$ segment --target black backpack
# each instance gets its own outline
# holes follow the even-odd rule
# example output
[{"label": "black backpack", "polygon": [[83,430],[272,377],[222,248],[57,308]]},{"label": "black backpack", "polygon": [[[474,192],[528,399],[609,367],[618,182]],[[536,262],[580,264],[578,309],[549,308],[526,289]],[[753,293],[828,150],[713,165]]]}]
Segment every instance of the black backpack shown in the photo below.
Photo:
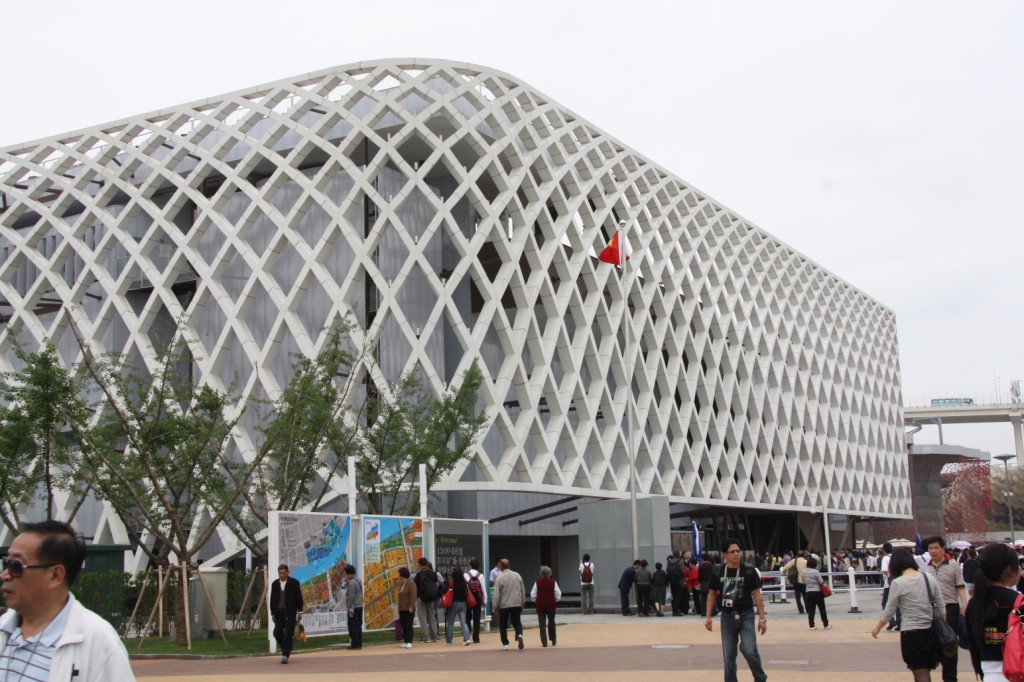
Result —
[{"label": "black backpack", "polygon": [[437,598],[438,590],[436,573],[429,569],[424,569],[418,573],[418,596],[421,601],[428,603],[435,601]]},{"label": "black backpack", "polygon": [[684,578],[683,563],[681,559],[677,559],[674,561],[669,561],[667,568],[667,574],[670,581],[674,584],[681,584]]},{"label": "black backpack", "polygon": [[707,590],[711,580],[715,572],[715,568],[713,564],[702,562],[698,569],[698,577],[701,590]]}]

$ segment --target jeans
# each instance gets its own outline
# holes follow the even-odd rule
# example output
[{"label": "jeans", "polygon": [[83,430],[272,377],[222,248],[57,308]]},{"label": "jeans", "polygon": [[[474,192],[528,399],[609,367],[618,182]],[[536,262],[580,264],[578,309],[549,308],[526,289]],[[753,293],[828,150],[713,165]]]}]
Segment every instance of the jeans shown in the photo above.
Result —
[{"label": "jeans", "polygon": [[426,642],[438,640],[438,627],[434,602],[424,602],[418,599],[417,602],[417,609],[421,630],[421,641]]},{"label": "jeans", "polygon": [[755,613],[752,608],[738,613],[740,617],[736,618],[737,614],[722,610],[720,625],[724,664],[724,682],[737,682],[737,652],[742,653],[753,675],[755,682],[765,682],[768,678],[763,668],[756,644]]},{"label": "jeans", "polygon": [[581,611],[583,614],[594,613],[596,612],[594,606],[594,584],[583,584],[581,587]]},{"label": "jeans", "polygon": [[537,610],[539,624],[540,636],[542,645],[546,647],[550,638],[552,645],[556,645],[556,637],[555,608],[548,611]]},{"label": "jeans", "polygon": [[447,644],[452,644],[454,631],[454,622],[457,615],[462,628],[463,640],[469,642],[471,635],[467,615],[467,604],[463,601],[453,601],[451,606],[446,611],[446,621],[445,638]]},{"label": "jeans", "polygon": [[297,615],[295,611],[281,610],[283,611],[275,611],[273,618],[274,624],[273,635],[276,641],[281,648],[281,651],[284,656],[290,656],[293,648],[293,639]]},{"label": "jeans", "polygon": [[[958,650],[950,657],[941,659],[942,671],[942,678],[943,682],[955,682],[957,678]],[[960,607],[958,603],[950,603],[945,605],[947,623],[956,633],[961,616]]]},{"label": "jeans", "polygon": [[821,591],[806,591],[804,598],[807,611],[809,626],[814,628],[815,624],[815,611],[820,609],[820,615],[823,626],[828,626],[829,624],[826,608],[826,601]]},{"label": "jeans", "polygon": [[514,631],[517,638],[522,636],[523,630],[521,618],[522,607],[505,607],[500,609],[499,614],[499,631],[501,643],[506,646],[510,645],[507,634],[508,626],[511,621]]},{"label": "jeans", "polygon": [[350,646],[357,649],[362,647],[363,608],[360,607],[351,609],[347,618],[347,623],[350,640]]}]

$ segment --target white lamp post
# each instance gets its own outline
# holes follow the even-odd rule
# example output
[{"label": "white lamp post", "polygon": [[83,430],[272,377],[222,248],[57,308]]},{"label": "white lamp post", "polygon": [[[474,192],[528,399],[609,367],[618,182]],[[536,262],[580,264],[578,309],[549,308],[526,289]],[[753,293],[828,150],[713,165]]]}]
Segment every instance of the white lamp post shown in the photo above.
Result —
[{"label": "white lamp post", "polygon": [[1011,538],[1011,543],[1015,544],[1014,524],[1013,520],[1012,499],[1013,493],[1011,489],[1008,473],[1008,460],[1015,458],[1016,455],[1006,454],[994,455],[995,459],[1001,460],[1004,465],[1004,495],[1006,502],[1008,511],[1010,532]]}]

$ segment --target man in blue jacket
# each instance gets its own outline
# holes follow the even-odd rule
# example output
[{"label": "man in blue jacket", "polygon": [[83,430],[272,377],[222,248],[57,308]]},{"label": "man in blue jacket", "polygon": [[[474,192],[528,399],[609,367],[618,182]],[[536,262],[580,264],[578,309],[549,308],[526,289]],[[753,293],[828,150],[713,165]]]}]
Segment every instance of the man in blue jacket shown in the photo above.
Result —
[{"label": "man in blue jacket", "polygon": [[618,584],[618,588],[620,592],[621,606],[623,616],[629,616],[633,615],[630,609],[630,591],[636,581],[636,572],[641,563],[637,558],[629,568],[628,566],[623,573]]}]

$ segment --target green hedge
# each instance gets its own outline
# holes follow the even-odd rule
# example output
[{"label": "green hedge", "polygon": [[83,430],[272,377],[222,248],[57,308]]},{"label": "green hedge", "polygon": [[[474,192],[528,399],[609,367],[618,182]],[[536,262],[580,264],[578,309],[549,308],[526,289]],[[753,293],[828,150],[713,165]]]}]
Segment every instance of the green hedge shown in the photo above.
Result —
[{"label": "green hedge", "polygon": [[[81,573],[71,589],[78,600],[85,606],[111,623],[119,632],[123,632],[126,624],[136,606],[145,577],[144,573],[132,574],[116,571]],[[227,618],[231,622],[238,614],[252,575],[243,571],[228,569]],[[158,590],[157,577],[155,573],[150,579],[134,619],[128,626],[128,636],[139,636],[146,623],[155,604]],[[256,610],[264,585],[263,580],[258,578],[251,595],[248,607],[235,626],[248,628]],[[164,631],[168,632],[168,625],[172,619],[174,601],[181,572],[175,572],[173,578],[165,591],[164,612],[165,624]],[[150,631],[156,632],[157,623],[155,617]],[[265,624],[258,618],[257,627]]]},{"label": "green hedge", "polygon": [[[140,597],[140,593],[145,577],[144,573],[132,574],[116,571],[110,571],[103,573],[85,573],[81,574],[72,589],[77,599],[85,606],[107,620],[120,632],[124,631],[126,623],[131,616]],[[153,575],[150,579],[134,619],[128,628],[128,635],[133,636],[140,634],[156,601],[158,588],[157,576]],[[165,631],[170,618],[177,586],[177,581],[172,580],[165,591]]]}]

